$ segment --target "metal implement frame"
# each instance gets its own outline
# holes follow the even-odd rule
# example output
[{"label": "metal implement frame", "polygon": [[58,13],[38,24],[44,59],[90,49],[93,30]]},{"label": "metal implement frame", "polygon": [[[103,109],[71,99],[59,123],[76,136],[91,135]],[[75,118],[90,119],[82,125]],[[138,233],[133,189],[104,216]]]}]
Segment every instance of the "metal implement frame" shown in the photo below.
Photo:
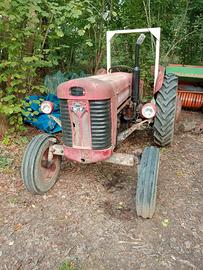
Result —
[{"label": "metal implement frame", "polygon": [[111,41],[114,36],[120,34],[124,34],[141,33],[145,33],[149,32],[150,33],[154,36],[156,40],[155,59],[154,79],[154,86],[155,88],[157,78],[158,76],[159,66],[160,48],[160,34],[161,30],[160,27],[156,27],[158,28],[149,28],[137,29],[121,30],[107,31],[106,35],[107,51],[107,73],[111,67]]}]

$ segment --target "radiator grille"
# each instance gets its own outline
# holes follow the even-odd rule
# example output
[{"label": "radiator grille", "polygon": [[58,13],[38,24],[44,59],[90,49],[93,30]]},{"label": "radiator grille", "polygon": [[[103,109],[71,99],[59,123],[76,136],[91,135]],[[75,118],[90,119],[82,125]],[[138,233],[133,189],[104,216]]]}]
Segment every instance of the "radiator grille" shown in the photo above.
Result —
[{"label": "radiator grille", "polygon": [[99,150],[109,148],[111,145],[111,104],[109,98],[108,100],[90,101],[90,110],[91,124],[92,144],[92,148],[95,150]]},{"label": "radiator grille", "polygon": [[60,100],[60,105],[61,119],[62,123],[63,139],[64,144],[68,146],[72,146],[72,131],[70,119],[69,114],[67,100],[63,99]]}]

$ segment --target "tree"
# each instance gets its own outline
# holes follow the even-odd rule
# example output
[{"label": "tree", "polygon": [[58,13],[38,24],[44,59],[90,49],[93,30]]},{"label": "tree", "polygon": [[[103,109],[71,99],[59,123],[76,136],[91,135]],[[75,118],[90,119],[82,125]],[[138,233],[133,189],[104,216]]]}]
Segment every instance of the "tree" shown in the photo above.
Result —
[{"label": "tree", "polygon": [[[172,62],[187,64],[201,64],[203,55],[203,25],[202,4],[201,0],[194,1],[186,0],[175,1],[171,0],[111,0],[37,0],[33,1],[25,0],[1,0],[0,5],[0,34],[1,40],[0,63],[0,113],[9,117],[10,124],[22,128],[21,101],[26,94],[45,91],[43,80],[44,75],[58,69],[65,70],[84,70],[88,73],[94,73],[102,66],[106,67],[105,46],[105,38],[107,30],[140,28],[160,26],[162,30],[161,41],[161,63],[166,64]],[[135,37],[131,36],[119,37],[113,43],[113,63],[120,63],[133,66],[134,43]],[[144,76],[148,76],[150,68],[154,61],[153,38],[149,35],[146,39],[142,51],[142,67]]]}]

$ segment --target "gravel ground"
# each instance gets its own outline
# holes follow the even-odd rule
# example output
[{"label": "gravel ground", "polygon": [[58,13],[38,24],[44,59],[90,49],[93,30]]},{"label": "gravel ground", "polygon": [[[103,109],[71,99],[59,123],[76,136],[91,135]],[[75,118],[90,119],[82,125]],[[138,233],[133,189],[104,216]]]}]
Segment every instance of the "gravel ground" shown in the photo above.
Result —
[{"label": "gravel ground", "polygon": [[[75,269],[88,270],[130,270],[169,269],[176,270],[203,269],[203,177],[203,135],[197,127],[203,122],[203,117],[202,113],[184,112],[180,123],[176,128],[173,146],[161,149],[161,159],[158,183],[157,206],[154,218],[145,220],[136,216],[134,200],[137,177],[134,173],[134,169],[108,164],[83,165],[67,162],[63,162],[60,178],[52,190],[43,196],[35,196],[25,191],[19,172],[22,154],[27,142],[27,138],[32,137],[36,130],[31,129],[27,137],[15,137],[9,147],[0,143],[0,205],[0,270],[7,270],[71,270]],[[152,135],[150,130],[136,132],[116,151],[130,153],[152,143]]]}]

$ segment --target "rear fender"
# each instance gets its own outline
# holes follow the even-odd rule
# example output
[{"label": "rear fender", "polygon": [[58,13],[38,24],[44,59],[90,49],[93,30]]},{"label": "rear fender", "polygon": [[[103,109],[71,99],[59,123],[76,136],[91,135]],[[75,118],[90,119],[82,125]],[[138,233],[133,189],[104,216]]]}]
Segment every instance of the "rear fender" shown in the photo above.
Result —
[{"label": "rear fender", "polygon": [[[154,95],[161,89],[164,79],[165,71],[165,67],[161,66],[159,66],[158,76],[153,90],[153,95]],[[151,70],[154,74],[153,69],[154,71],[154,65],[151,69]]]}]

